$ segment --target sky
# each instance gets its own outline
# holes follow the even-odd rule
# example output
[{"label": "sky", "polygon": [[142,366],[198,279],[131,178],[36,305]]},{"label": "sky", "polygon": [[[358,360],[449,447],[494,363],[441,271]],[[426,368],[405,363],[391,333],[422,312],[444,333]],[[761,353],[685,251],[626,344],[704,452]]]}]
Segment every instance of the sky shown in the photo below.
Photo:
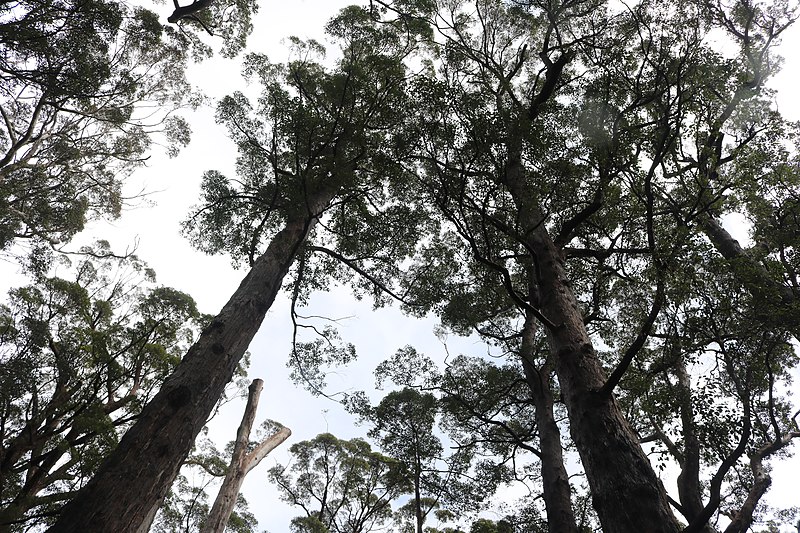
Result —
[{"label": "sky", "polygon": [[[127,192],[148,191],[147,203],[140,202],[129,209],[117,221],[91,224],[85,234],[105,238],[120,248],[138,243],[137,254],[155,269],[160,284],[176,288],[194,296],[202,312],[216,314],[236,288],[246,271],[234,269],[226,256],[211,257],[195,251],[179,233],[180,224],[198,197],[202,171],[214,169],[233,177],[236,153],[223,128],[213,122],[213,109],[201,109],[189,116],[193,131],[192,143],[173,160],[154,153],[147,167],[137,171],[129,181]],[[327,431],[346,439],[364,435],[367,428],[360,427],[333,401],[313,397],[291,383],[286,363],[292,341],[288,299],[282,294],[271,308],[262,327],[250,347],[252,358],[248,376],[266,381],[255,423],[270,417],[291,428],[293,435],[247,476],[243,490],[261,527],[273,533],[287,532],[290,519],[300,513],[279,500],[276,490],[267,482],[266,471],[276,463],[287,464],[289,445]],[[437,321],[407,319],[395,308],[373,310],[369,302],[356,302],[344,288],[312,297],[313,313],[341,319],[340,330],[344,340],[355,343],[361,359],[357,367],[329,376],[330,391],[372,388],[371,369],[398,349],[409,344],[436,359],[443,359],[447,352],[475,355],[486,351],[478,340],[448,337],[446,346],[432,333]],[[275,62],[288,57],[284,39],[291,35],[320,38],[322,26],[338,9],[352,2],[335,0],[262,1],[248,50],[266,53]],[[800,49],[800,27],[790,29],[783,41],[784,69],[770,84],[779,91],[777,105],[786,116],[800,121],[800,100],[796,97],[800,71],[800,59],[790,51]],[[191,68],[189,79],[211,98],[219,98],[243,87],[238,62],[216,59]],[[220,448],[233,439],[242,414],[244,402],[230,402],[211,423],[210,435]],[[791,498],[800,468],[800,460],[794,459],[773,472],[774,481],[770,499],[781,504],[800,504]],[[170,10],[167,5],[158,7],[167,16]],[[736,226],[736,219],[727,223]]]}]

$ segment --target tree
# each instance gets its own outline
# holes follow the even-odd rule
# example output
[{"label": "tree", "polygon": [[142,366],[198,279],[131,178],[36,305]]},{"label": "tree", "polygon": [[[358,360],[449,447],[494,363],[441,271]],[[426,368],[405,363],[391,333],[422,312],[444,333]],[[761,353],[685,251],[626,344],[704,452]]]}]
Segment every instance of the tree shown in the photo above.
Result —
[{"label": "tree", "polygon": [[[457,325],[472,327],[496,341],[516,341],[536,411],[548,433],[552,480],[546,492],[561,491],[552,503],[569,515],[570,500],[552,409],[556,390],[568,413],[570,437],[580,456],[600,523],[606,531],[676,531],[682,527],[672,511],[681,512],[691,531],[710,530],[713,515],[729,514],[746,524],[767,480],[761,461],[797,437],[796,425],[777,385],[795,363],[788,353],[787,334],[797,336],[795,253],[788,234],[797,234],[794,210],[798,173],[794,157],[786,148],[796,133],[772,108],[763,85],[776,66],[770,49],[795,16],[787,6],[762,6],[745,2],[684,4],[678,9],[656,1],[618,8],[598,2],[375,2],[375,16],[430,25],[437,37],[429,39],[428,67],[409,87],[415,99],[413,118],[403,125],[414,149],[404,163],[418,179],[419,201],[438,209],[442,222],[423,241],[401,291],[391,288],[414,314],[436,309],[448,321],[458,306],[476,306],[490,314],[464,313]],[[714,393],[722,394],[713,439],[692,437],[690,409],[686,411],[685,439],[671,452],[684,466],[680,501],[670,499],[640,441],[654,442],[644,428],[653,411],[639,402],[642,389],[658,375],[697,386],[680,377],[685,362],[696,370],[714,368]],[[688,323],[699,306],[706,315],[718,304],[732,317],[747,317],[747,335],[736,320],[725,320],[714,336],[677,334],[674,319]],[[743,212],[765,243],[748,251],[737,244],[719,221],[731,212]],[[369,257],[347,263],[382,291],[392,286],[386,278],[394,273],[378,270]],[[695,276],[739,297],[733,306],[689,280]],[[707,496],[700,487],[698,460],[712,469]],[[706,36],[722,31],[735,46],[719,50]],[[676,386],[658,399],[673,406],[686,402]],[[736,474],[748,449],[752,481]],[[722,486],[742,493],[721,509]],[[709,264],[706,259],[713,247],[720,254]],[[664,432],[654,438],[670,447]],[[690,394],[694,401],[705,396],[699,391]]]},{"label": "tree", "polygon": [[400,471],[400,463],[371,450],[370,445],[362,439],[340,440],[330,434],[322,434],[309,441],[304,441],[293,445],[290,449],[293,459],[291,467],[277,466],[270,470],[270,478],[280,489],[286,501],[303,509],[306,515],[292,520],[292,530],[298,532],[366,533],[380,529],[392,515],[391,502],[411,488]]},{"label": "tree", "polygon": [[[643,2],[619,6],[588,0],[545,2],[374,0],[368,10],[352,8],[329,24],[329,33],[344,43],[342,61],[330,72],[308,58],[320,46],[296,41],[298,60],[283,68],[256,56],[246,66],[268,86],[257,114],[241,94],[224,100],[219,113],[240,146],[239,180],[206,173],[203,205],[186,226],[198,246],[210,252],[224,251],[251,264],[251,273],[100,473],[65,511],[62,529],[76,532],[92,522],[110,530],[133,529],[163,495],[217,395],[272,302],[284,276],[293,269],[292,310],[333,280],[352,282],[358,295],[375,294],[379,306],[390,294],[417,315],[435,310],[453,330],[475,329],[520,364],[534,411],[519,409],[524,429],[533,415],[539,435],[548,519],[575,530],[560,441],[562,429],[553,415],[561,401],[600,524],[606,532],[651,531],[711,531],[722,514],[732,516],[731,531],[746,530],[770,481],[763,461],[780,452],[798,435],[789,400],[779,394],[797,360],[788,337],[796,335],[796,195],[798,174],[795,156],[786,148],[796,130],[773,111],[763,84],[775,68],[770,48],[795,15],[784,5]],[[314,367],[354,355],[321,339],[293,351],[299,375],[317,388],[321,382]],[[733,242],[720,220],[734,211],[745,215],[764,244],[746,249]],[[676,501],[661,484],[659,457],[681,468]],[[320,532],[325,514],[309,514],[294,526]],[[710,34],[724,34],[736,46],[716,47]],[[125,491],[114,485],[120,477],[132,480]],[[403,61],[407,59],[417,74],[409,79]]]},{"label": "tree", "polygon": [[507,521],[503,520],[496,522],[486,519],[479,519],[473,523],[470,528],[470,533],[512,533],[513,531],[512,526]]},{"label": "tree", "polygon": [[0,530],[21,531],[52,522],[65,501],[69,500],[87,481],[167,375],[175,368],[183,351],[199,329],[202,319],[191,297],[169,288],[155,286],[153,274],[137,257],[92,259],[109,253],[106,243],[82,250],[87,256],[72,267],[73,279],[43,273],[37,276],[32,285],[12,290],[7,305],[2,307],[2,325],[0,329],[0,438]]},{"label": "tree", "polygon": [[18,240],[35,239],[53,246],[62,245],[84,227],[85,220],[100,216],[118,217],[125,199],[120,191],[125,177],[145,161],[155,133],[162,132],[171,155],[188,142],[189,130],[185,121],[174,114],[178,107],[190,104],[192,92],[183,75],[191,49],[189,35],[161,25],[153,12],[143,8],[132,8],[123,3],[103,0],[54,2],[50,0],[28,0],[3,5],[0,31],[3,53],[0,62],[0,116],[0,251]]},{"label": "tree", "polygon": [[174,10],[168,18],[168,22],[180,25],[182,30],[196,26],[213,36],[218,37],[221,42],[221,54],[225,57],[234,57],[244,50],[249,36],[253,29],[252,18],[258,11],[258,4],[252,0],[236,0],[232,1],[212,0],[195,0],[184,6],[179,5],[178,0],[173,0]]},{"label": "tree", "polygon": [[[449,360],[442,370],[434,362],[411,347],[405,347],[379,365],[376,371],[379,381],[388,378],[399,384],[437,395],[441,403],[442,427],[457,446],[483,458],[476,466],[474,489],[486,497],[501,483],[519,482],[525,484],[529,491],[544,500],[549,527],[554,530],[577,530],[572,501],[572,492],[561,449],[561,436],[556,417],[554,400],[544,406],[536,399],[537,389],[531,386],[524,368],[532,364],[518,356],[518,350],[526,342],[513,335],[502,343],[504,352],[514,359],[502,365],[482,357],[459,355]],[[448,317],[465,319],[469,313],[481,314],[481,307],[462,308],[458,313],[448,313]],[[538,464],[531,466],[531,454]],[[542,373],[532,373],[538,379]],[[500,342],[495,334],[494,341]]]},{"label": "tree", "polygon": [[[789,135],[790,129],[770,108],[760,89],[773,68],[768,48],[793,18],[790,12],[742,3],[730,8],[715,4],[684,5],[674,13],[657,2],[644,2],[624,11],[592,2],[506,4],[492,1],[471,3],[377,2],[393,16],[424,18],[439,32],[438,68],[419,86],[416,121],[422,149],[408,164],[419,169],[421,187],[429,192],[425,201],[434,203],[477,265],[453,276],[451,285],[428,287],[421,294],[441,307],[450,287],[468,297],[492,295],[489,287],[503,285],[507,298],[493,314],[471,322],[474,327],[515,319],[523,345],[529,335],[547,342],[549,356],[537,370],[549,389],[549,372],[554,371],[569,418],[570,433],[586,473],[596,512],[605,531],[678,531],[673,505],[696,530],[707,529],[712,514],[719,511],[719,487],[750,442],[753,411],[743,396],[758,394],[775,416],[769,438],[779,449],[795,435],[790,418],[780,414],[773,385],[757,390],[751,374],[719,376],[737,391],[741,427],[728,427],[734,443],[724,448],[706,505],[670,501],[633,429],[641,410],[628,414],[629,396],[618,387],[653,350],[664,353],[660,337],[670,332],[661,320],[668,305],[678,300],[685,266],[702,267],[696,260],[708,239],[720,249],[717,217],[742,205],[751,210],[752,173],[779,176],[783,182],[796,180],[796,172],[787,172],[787,154],[768,148]],[[778,306],[761,307],[765,295],[792,292],[795,269],[769,262],[787,281],[724,254],[734,278],[717,274],[712,281],[735,292],[741,282],[756,305],[735,312],[760,313],[761,330],[795,327],[783,315],[792,299],[777,299]],[[741,49],[736,57],[724,58],[704,40],[713,29],[723,29]],[[476,289],[468,284],[471,268],[482,281]],[[697,349],[706,354],[718,342],[708,340]],[[425,268],[438,251],[433,247],[419,268]],[[440,262],[461,256],[451,250]],[[785,346],[785,330],[775,341]]]},{"label": "tree", "polygon": [[[384,163],[395,149],[383,133],[399,118],[404,94],[405,69],[400,61],[408,51],[409,39],[371,21],[364,10],[352,7],[329,25],[329,31],[343,42],[342,58],[330,72],[308,56],[320,47],[315,43],[301,45],[304,57],[285,66],[271,64],[262,56],[250,56],[245,70],[260,78],[266,89],[257,118],[252,116],[252,107],[240,93],[221,101],[218,118],[228,126],[240,149],[241,180],[229,180],[217,172],[208,172],[203,180],[206,204],[190,222],[189,231],[196,227],[195,241],[209,251],[225,249],[239,257],[250,257],[251,269],[236,292],[204,331],[95,476],[64,509],[55,527],[58,531],[115,530],[137,530],[167,493],[196,437],[275,298],[285,276],[321,218],[343,209],[365,189],[382,189],[392,168]],[[267,232],[277,231],[265,247]],[[117,481],[127,479],[124,487]]]},{"label": "tree", "polygon": [[367,434],[380,445],[382,450],[400,463],[402,475],[406,477],[411,488],[411,498],[400,510],[402,515],[410,517],[416,533],[422,533],[424,524],[429,514],[440,507],[452,512],[473,510],[484,496],[492,493],[495,488],[489,479],[465,481],[472,465],[473,451],[470,446],[459,446],[453,453],[445,454],[443,445],[437,434],[437,418],[439,414],[439,401],[433,394],[420,392],[410,386],[389,393],[374,407],[362,406],[358,409],[359,415],[373,426]]}]

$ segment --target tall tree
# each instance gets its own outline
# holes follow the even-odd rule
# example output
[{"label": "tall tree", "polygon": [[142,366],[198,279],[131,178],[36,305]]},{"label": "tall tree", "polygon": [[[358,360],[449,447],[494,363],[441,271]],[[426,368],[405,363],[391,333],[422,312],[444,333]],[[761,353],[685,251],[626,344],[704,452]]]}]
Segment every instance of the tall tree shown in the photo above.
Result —
[{"label": "tall tree", "polygon": [[118,217],[123,203],[121,184],[126,175],[144,161],[154,133],[163,132],[173,154],[188,142],[189,126],[174,113],[178,107],[189,103],[192,92],[183,74],[192,48],[188,34],[161,25],[155,12],[108,0],[70,1],[34,0],[2,4],[0,80],[0,250],[19,239],[37,239],[51,245],[63,244],[82,228],[87,219],[99,216]]},{"label": "tall tree", "polygon": [[[733,249],[730,236],[720,232],[719,216],[740,206],[778,214],[792,204],[784,184],[796,181],[789,154],[767,147],[788,140],[791,130],[770,107],[762,85],[774,68],[769,49],[795,15],[784,6],[768,7],[742,2],[730,7],[712,3],[684,4],[677,9],[658,2],[642,2],[622,10],[598,2],[514,3],[483,1],[456,3],[416,2],[377,2],[388,16],[426,20],[437,32],[431,76],[418,82],[415,121],[422,148],[408,164],[420,174],[420,184],[484,271],[503,285],[519,317],[519,330],[547,340],[549,355],[569,417],[570,432],[586,472],[595,508],[605,531],[678,531],[672,505],[635,433],[636,414],[627,414],[627,395],[618,388],[633,364],[661,344],[652,338],[667,303],[681,283],[681,273],[709,239],[718,250]],[[715,276],[713,281],[732,290],[745,286],[764,329],[793,328],[790,293],[797,282],[790,247],[783,240],[763,269],[752,261],[753,252],[722,253],[735,277]],[[726,451],[709,501],[696,513],[693,506],[674,505],[695,528],[707,528],[711,514],[718,511],[718,489],[737,456]],[[752,176],[764,174],[781,180],[777,201],[759,201]],[[745,429],[729,451],[746,450],[752,406],[742,399],[739,404]],[[739,50],[727,57],[706,37],[714,31],[724,31]],[[776,445],[793,436],[788,420],[777,417],[771,433]],[[754,209],[751,219],[765,235],[776,235],[758,223],[762,216]],[[730,379],[744,392],[752,382],[742,376]],[[788,229],[792,217],[768,216]],[[779,306],[761,305],[766,299]]]},{"label": "tall tree", "polygon": [[222,100],[218,117],[229,129],[240,149],[239,180],[229,180],[217,172],[208,172],[204,178],[205,204],[191,222],[196,242],[211,251],[225,249],[239,257],[250,257],[251,269],[235,293],[205,330],[96,475],[65,508],[54,529],[61,531],[136,531],[164,497],[201,428],[272,303],[288,270],[321,220],[347,208],[350,199],[359,198],[362,190],[382,189],[392,171],[385,163],[396,149],[384,133],[399,119],[403,104],[406,73],[402,61],[414,41],[384,25],[373,23],[365,11],[354,7],[345,11],[327,27],[342,45],[342,57],[331,71],[313,60],[313,53],[320,50],[318,43],[299,43],[301,58],[286,65],[271,64],[262,56],[250,56],[245,70],[259,78],[265,90],[256,115],[241,93]]},{"label": "tall tree", "polygon": [[[389,454],[399,462],[411,488],[411,498],[406,507],[414,525],[414,531],[422,533],[425,521],[430,513],[440,507],[453,507],[470,501],[472,496],[469,484],[463,482],[462,476],[466,475],[472,463],[472,450],[468,447],[460,448],[445,457],[443,445],[435,430],[439,408],[437,399],[433,394],[420,392],[409,387],[390,392],[374,407],[362,410],[362,416],[369,420],[373,426],[368,435],[376,440],[383,451]],[[493,492],[493,488],[489,482],[477,489],[483,496]]]}]

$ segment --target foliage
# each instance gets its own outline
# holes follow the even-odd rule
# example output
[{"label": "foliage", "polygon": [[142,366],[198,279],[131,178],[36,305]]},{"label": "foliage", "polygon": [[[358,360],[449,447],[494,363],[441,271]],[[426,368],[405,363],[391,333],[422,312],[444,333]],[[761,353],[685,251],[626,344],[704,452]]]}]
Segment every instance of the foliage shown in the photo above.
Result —
[{"label": "foliage", "polygon": [[101,216],[118,217],[124,201],[121,184],[124,177],[144,162],[155,132],[165,132],[171,155],[188,142],[188,123],[173,113],[178,107],[190,103],[192,95],[184,76],[188,49],[186,35],[161,24],[154,12],[119,2],[101,0],[56,2],[49,0],[33,0],[3,4],[0,37],[3,46],[0,103],[3,118],[0,135],[0,250],[19,239],[40,239],[53,245],[65,243],[83,227],[86,219]]},{"label": "foliage", "polygon": [[[431,29],[413,60],[424,66],[407,86],[415,114],[391,132],[410,141],[403,163],[416,190],[417,218],[407,224],[427,231],[422,239],[397,235],[393,241],[416,246],[411,265],[401,252],[393,260],[405,268],[391,272],[368,260],[344,262],[377,290],[400,299],[411,313],[437,312],[445,326],[458,333],[476,331],[513,362],[506,367],[464,357],[449,361],[455,425],[474,436],[501,435],[494,452],[507,450],[509,436],[525,447],[541,428],[532,425],[535,390],[528,375],[538,375],[555,398],[574,402],[570,412],[553,403],[549,409],[570,417],[571,434],[583,460],[599,456],[600,435],[580,435],[581,413],[604,403],[623,420],[613,432],[628,435],[631,453],[645,459],[638,440],[654,443],[654,468],[678,467],[679,511],[695,532],[722,516],[734,516],[733,532],[746,529],[758,515],[756,505],[769,483],[763,460],[786,452],[786,445],[799,434],[786,392],[797,358],[789,336],[797,337],[798,284],[793,236],[797,233],[794,209],[798,175],[794,152],[795,128],[774,111],[765,82],[778,65],[770,49],[796,14],[785,5],[644,2],[626,8],[587,1],[552,3],[484,1],[478,2],[373,2],[373,15],[396,24],[410,19]],[[745,215],[758,242],[748,250],[735,241],[719,221],[735,211]],[[723,32],[732,45],[723,49],[709,36]],[[382,227],[374,222],[358,235],[380,236]],[[508,398],[493,397],[494,384],[507,387]],[[523,336],[531,335],[532,354],[522,354]],[[625,451],[613,463],[634,469]],[[616,497],[596,492],[595,503]],[[331,359],[304,360],[312,368]],[[605,490],[589,475],[592,491]]]},{"label": "foliage", "polygon": [[252,0],[195,0],[189,4],[182,7],[175,1],[175,11],[168,18],[168,22],[178,24],[181,30],[190,41],[195,55],[200,56],[212,54],[212,50],[196,33],[208,33],[221,43],[220,52],[223,57],[230,58],[234,57],[244,50],[247,40],[253,29],[252,18],[258,11],[259,4]]},{"label": "foliage", "polygon": [[2,328],[0,332],[0,435],[3,441],[0,470],[2,484],[0,522],[14,530],[27,530],[35,524],[49,522],[62,506],[93,474],[98,465],[180,359],[187,345],[191,343],[203,320],[190,296],[170,288],[155,286],[153,274],[136,256],[114,258],[104,242],[82,250],[84,256],[70,268],[62,263],[53,268],[62,274],[37,275],[32,285],[11,290],[7,304],[2,307]]},{"label": "foliage", "polygon": [[290,449],[293,459],[292,465],[286,467],[276,466],[269,471],[270,478],[278,487],[285,501],[302,509],[305,515],[292,520],[292,530],[298,532],[365,533],[378,530],[391,518],[392,512],[391,504],[398,496],[409,491],[408,481],[401,473],[401,465],[395,460],[373,451],[368,443],[361,439],[341,440],[328,433],[319,435],[311,440],[294,444]]},{"label": "foliage", "polygon": [[[339,345],[336,331],[302,323],[297,309],[316,291],[341,281],[381,306],[394,297],[411,315],[437,314],[444,330],[479,334],[499,360],[460,355],[441,369],[409,347],[378,370],[402,386],[372,408],[361,394],[347,397],[347,405],[375,425],[370,434],[393,459],[374,452],[364,440],[342,441],[327,433],[292,447],[295,464],[271,471],[286,500],[306,512],[291,523],[294,531],[367,531],[388,524],[393,500],[412,492],[397,514],[414,518],[417,532],[430,512],[460,510],[475,489],[455,480],[467,472],[482,481],[483,497],[511,478],[539,481],[550,530],[580,531],[597,527],[590,501],[603,528],[621,531],[628,516],[656,517],[665,531],[712,532],[728,519],[727,532],[743,532],[771,515],[761,501],[770,484],[768,460],[785,456],[800,431],[789,389],[798,360],[799,313],[797,126],[781,118],[765,85],[778,64],[771,47],[797,15],[789,4],[643,1],[626,6],[592,0],[550,2],[376,0],[367,8],[348,7],[326,27],[340,54],[328,68],[319,42],[294,39],[291,61],[278,65],[255,53],[245,59],[245,73],[264,89],[257,103],[236,92],[219,103],[217,116],[240,149],[235,180],[213,170],[204,174],[202,203],[184,225],[195,246],[209,253],[227,252],[236,263],[255,263],[279,230],[322,191],[332,198],[299,250],[290,288],[295,326],[294,377],[321,392],[326,368],[355,359],[355,348]],[[19,8],[20,28],[39,34],[24,40],[13,25],[0,25],[9,42],[9,91],[3,98],[6,155],[0,168],[5,191],[0,248],[22,237],[63,242],[103,205],[120,206],[118,184],[105,156],[122,170],[142,159],[147,139],[131,108],[97,103],[97,95],[131,97],[134,85],[102,58],[128,41],[91,39],[82,57],[66,56],[63,69],[50,67],[66,41],[45,46],[35,10]],[[75,352],[100,359],[80,360],[81,372],[105,371],[80,382],[113,382],[130,369],[107,353],[116,333],[86,334],[87,321],[116,316],[82,286],[42,276],[40,288],[19,290],[1,319],[8,345],[37,357],[8,356],[15,376],[43,375],[50,389],[9,377],[8,412],[20,419],[41,409],[41,390],[57,399],[63,371],[59,354],[69,339]],[[161,35],[147,13],[90,1],[71,21],[92,35],[116,35],[130,17]],[[67,416],[81,434],[109,437],[96,445],[100,456],[127,418],[94,416],[99,408]],[[499,522],[477,519],[472,531],[544,530],[540,508],[529,504]],[[544,471],[558,466],[568,512],[556,514]],[[199,523],[203,510],[198,492],[191,499],[169,524]],[[742,246],[726,228],[725,218],[744,216],[753,242]],[[80,130],[98,134],[83,146],[70,136],[71,120],[85,120]],[[447,458],[436,426],[440,421],[458,450]],[[578,460],[586,476],[566,476],[564,452]],[[305,325],[320,335],[313,342],[299,342],[297,331]],[[65,195],[47,204],[38,191],[54,189]],[[43,456],[30,447],[27,461],[56,455],[56,443]],[[49,319],[18,319],[28,307],[41,315]],[[171,133],[184,140],[185,128],[173,122]],[[477,450],[491,460],[470,466]],[[657,473],[669,469],[679,472],[673,482]],[[795,516],[788,511],[775,514],[788,524]],[[517,462],[520,449],[537,458]],[[37,194],[19,192],[34,182]],[[28,42],[44,46],[27,53]],[[249,28],[246,17],[233,24]]]}]

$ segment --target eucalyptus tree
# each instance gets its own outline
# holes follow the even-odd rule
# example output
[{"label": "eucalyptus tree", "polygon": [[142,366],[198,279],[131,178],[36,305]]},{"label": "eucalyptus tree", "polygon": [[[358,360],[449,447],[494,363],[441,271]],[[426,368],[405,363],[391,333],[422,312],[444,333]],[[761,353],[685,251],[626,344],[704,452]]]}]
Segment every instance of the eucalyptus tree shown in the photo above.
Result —
[{"label": "eucalyptus tree", "polygon": [[35,0],[3,4],[0,43],[3,51],[0,63],[0,111],[3,120],[0,129],[0,248],[5,248],[18,239],[40,239],[52,245],[62,244],[83,228],[86,219],[98,216],[118,216],[124,200],[121,190],[122,178],[145,160],[151,132],[166,129],[175,149],[188,141],[188,127],[173,111],[192,92],[184,77],[189,44],[182,34],[161,25],[153,11],[105,1],[56,2]]},{"label": "eucalyptus tree", "polygon": [[375,440],[383,451],[395,459],[400,464],[400,473],[407,481],[411,495],[409,500],[400,510],[398,518],[402,521],[405,516],[410,518],[415,532],[422,533],[427,517],[439,508],[450,513],[476,511],[481,500],[494,493],[497,484],[492,482],[492,477],[485,479],[471,471],[475,450],[469,446],[458,446],[449,453],[445,453],[444,444],[438,434],[440,411],[440,400],[430,392],[422,392],[409,386],[387,393],[376,406],[362,405],[358,411],[361,417],[373,426],[367,434]]},{"label": "eucalyptus tree", "polygon": [[201,318],[191,297],[167,287],[155,286],[152,272],[136,257],[93,259],[108,251],[102,244],[81,252],[88,254],[71,269],[61,266],[71,277],[42,273],[29,286],[13,289],[3,310],[0,331],[0,441],[0,531],[21,531],[52,522],[62,506],[96,471],[99,465],[178,361],[200,326]]},{"label": "eucalyptus tree", "polygon": [[284,278],[298,256],[302,259],[324,228],[339,228],[343,236],[352,236],[353,211],[369,212],[399,172],[397,152],[405,148],[386,133],[399,121],[406,106],[406,71],[402,61],[415,44],[414,32],[397,32],[392,25],[375,24],[364,10],[352,7],[333,20],[326,29],[341,44],[341,56],[332,68],[325,68],[314,56],[322,51],[318,43],[295,40],[297,58],[284,65],[270,63],[264,56],[252,55],[246,59],[246,72],[261,82],[264,91],[255,109],[240,92],[222,100],[217,115],[239,147],[238,179],[229,179],[214,170],[203,176],[203,203],[186,227],[197,245],[209,251],[224,251],[249,260],[251,269],[236,292],[207,327],[92,480],[63,511],[55,527],[59,531],[85,531],[92,528],[111,531],[137,531],[165,495],[195,439],[274,300]]},{"label": "eucalyptus tree", "polygon": [[384,529],[392,515],[392,502],[411,488],[406,477],[401,472],[401,463],[372,450],[369,444],[360,438],[346,441],[327,433],[319,435],[313,439],[295,444],[290,448],[292,459],[292,466],[277,466],[270,470],[270,477],[280,490],[285,501],[302,509],[305,515],[292,520],[292,531],[312,533],[365,533]]},{"label": "eucalyptus tree", "polygon": [[[641,415],[632,418],[643,441],[653,443],[653,452],[660,469],[670,464],[678,469],[676,506],[686,518],[695,516],[685,531],[712,531],[721,526],[729,533],[746,531],[761,518],[770,517],[770,509],[762,500],[771,482],[766,460],[785,453],[787,444],[800,435],[791,401],[784,393],[797,359],[789,333],[777,326],[764,323],[762,311],[752,309],[749,293],[742,288],[731,290],[736,284],[734,276],[707,250],[696,257],[694,272],[676,285],[655,334],[659,339],[632,366],[622,385],[626,402]],[[730,524],[720,524],[716,513],[728,516]]]},{"label": "eucalyptus tree", "polygon": [[[428,357],[407,346],[379,365],[375,372],[380,382],[387,378],[401,385],[436,395],[441,406],[441,428],[457,447],[482,459],[475,464],[474,489],[488,498],[500,484],[515,482],[523,484],[536,498],[527,505],[541,512],[537,502],[544,502],[548,526],[551,530],[578,531],[578,526],[572,503],[573,490],[564,464],[559,423],[564,417],[563,408],[557,409],[555,400],[544,406],[535,394],[544,395],[538,382],[548,372],[531,370],[534,365],[519,356],[520,339],[515,334],[500,343],[496,330],[491,337],[494,343],[502,345],[505,352],[499,355],[511,360],[504,362],[477,356],[458,355],[449,359],[441,369]],[[483,312],[484,308],[462,308],[452,309],[443,315],[466,324],[475,319],[471,312]],[[494,315],[491,327],[498,328],[501,317]],[[539,345],[537,358],[542,358],[543,347]],[[533,386],[528,382],[533,376],[538,380]],[[485,336],[490,333],[481,327]],[[525,366],[531,367],[526,375]]]},{"label": "eucalyptus tree", "polygon": [[[775,342],[784,347],[786,330],[796,333],[793,295],[797,285],[793,246],[786,236],[797,232],[792,214],[798,169],[783,146],[791,140],[792,130],[772,108],[763,84],[775,68],[770,48],[795,16],[786,5],[645,2],[623,7],[582,0],[558,3],[520,2],[378,2],[385,16],[427,21],[436,31],[430,76],[417,80],[414,126],[424,146],[407,164],[420,174],[419,184],[472,256],[505,290],[509,303],[497,308],[516,316],[520,338],[546,341],[549,352],[537,371],[554,372],[569,419],[569,430],[588,480],[594,504],[604,531],[676,531],[681,528],[671,509],[679,511],[692,530],[709,529],[712,515],[719,512],[720,487],[734,462],[759,441],[751,439],[752,410],[741,391],[732,395],[743,430],[737,445],[729,448],[709,483],[708,501],[698,506],[669,499],[634,430],[641,413],[628,409],[628,394],[619,387],[633,365],[664,349],[665,308],[686,299],[676,294],[687,271],[702,269],[696,259],[712,243],[726,261],[724,271],[707,278],[733,292],[745,286],[749,312],[764,331],[779,330]],[[739,209],[766,239],[764,253],[742,249],[722,227],[721,216]],[[769,401],[775,422],[761,441],[782,448],[797,433],[777,402]],[[452,267],[453,253],[446,253],[434,271],[455,274],[455,282],[421,292],[442,310],[449,290],[465,280]],[[755,392],[749,379],[728,371],[729,389]],[[440,238],[430,244],[423,269],[443,244]],[[715,49],[714,34],[725,34],[730,46]],[[777,389],[762,384],[759,394],[772,398]],[[707,340],[697,350],[716,349],[719,340]],[[462,294],[485,297],[489,291],[465,290]],[[750,498],[736,512],[746,513]],[[793,358],[782,357],[784,368]]]}]

